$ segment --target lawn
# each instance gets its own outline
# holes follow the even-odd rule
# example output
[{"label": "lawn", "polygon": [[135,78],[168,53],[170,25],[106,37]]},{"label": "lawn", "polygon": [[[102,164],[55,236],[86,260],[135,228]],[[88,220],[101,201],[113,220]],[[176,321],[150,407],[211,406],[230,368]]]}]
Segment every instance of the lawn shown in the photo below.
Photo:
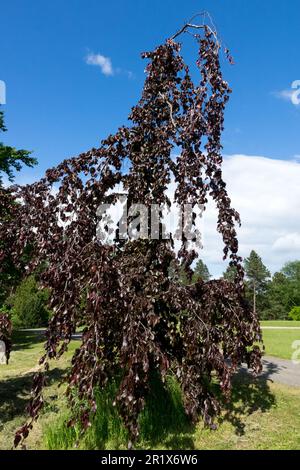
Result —
[{"label": "lawn", "polygon": [[[204,429],[201,423],[194,428],[187,422],[182,412],[179,392],[174,380],[170,378],[168,392],[163,392],[158,386],[154,390],[154,394],[141,418],[141,439],[136,447],[152,449],[300,449],[300,410],[299,389],[276,384],[264,377],[255,381],[247,376],[238,376],[235,380],[231,402],[227,404],[220,420],[217,432]],[[29,398],[30,384],[34,373],[38,368],[37,363],[42,352],[43,342],[37,333],[17,332],[14,338],[14,348],[9,366],[0,365],[0,449],[7,449],[11,447],[15,430],[25,419],[24,409]],[[49,375],[48,386],[45,393],[45,407],[42,415],[28,438],[27,445],[29,449],[36,449],[74,447],[76,435],[74,428],[66,432],[62,423],[67,414],[67,409],[63,395],[64,386],[58,387],[59,380],[63,377],[70,363],[71,354],[78,345],[78,341],[73,341],[66,356],[58,361],[53,362]],[[81,447],[86,449],[103,448],[126,448],[125,434],[111,407],[111,394],[99,396],[100,404],[95,423],[84,438]],[[264,332],[268,353],[280,351],[279,337],[290,340],[291,336],[282,336],[282,331],[269,330]]]},{"label": "lawn", "polygon": [[300,328],[300,321],[261,321],[261,326],[264,327],[287,327],[291,328],[292,327],[296,327]]},{"label": "lawn", "polygon": [[295,341],[299,341],[297,348],[299,350],[300,342],[300,330],[273,330],[263,330],[263,337],[266,350],[266,354],[272,356],[290,360],[292,355],[295,351],[295,348],[292,347]]},{"label": "lawn", "polygon": [[[266,354],[272,356],[290,360],[292,355],[296,348],[292,348],[295,341],[300,341],[300,328],[300,322],[292,321],[265,321],[261,322],[261,327],[273,327],[284,328],[282,329],[263,329],[263,337],[266,350]],[[289,328],[296,327],[296,329],[283,329],[288,326]],[[299,345],[297,348],[299,349]]]},{"label": "lawn", "polygon": [[[13,437],[16,428],[24,422],[25,415],[24,411],[29,398],[30,388],[33,376],[39,368],[38,361],[42,354],[44,341],[42,339],[39,330],[32,332],[15,332],[13,338],[13,349],[10,360],[8,365],[0,365],[0,449],[7,449],[12,447]],[[48,381],[49,385],[46,391],[46,403],[45,412],[42,419],[35,427],[32,434],[29,438],[29,447],[39,448],[42,444],[42,437],[41,424],[49,419],[52,414],[57,414],[58,410],[58,404],[61,399],[62,392],[58,389],[59,379],[63,376],[70,361],[70,358],[78,342],[73,341],[68,352],[65,357],[53,362],[51,366]],[[58,397],[58,403],[55,401]]]}]

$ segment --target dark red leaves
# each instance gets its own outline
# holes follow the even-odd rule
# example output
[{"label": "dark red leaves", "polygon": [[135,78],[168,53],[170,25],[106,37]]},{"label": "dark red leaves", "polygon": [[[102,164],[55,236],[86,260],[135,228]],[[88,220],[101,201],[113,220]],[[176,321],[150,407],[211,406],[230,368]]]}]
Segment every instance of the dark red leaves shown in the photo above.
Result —
[{"label": "dark red leaves", "polygon": [[[258,373],[260,369],[260,349],[251,347],[259,337],[260,332],[257,318],[245,302],[243,290],[243,272],[235,227],[240,217],[232,207],[222,176],[221,134],[224,126],[224,112],[231,90],[222,75],[215,36],[205,29],[203,37],[196,35],[200,53],[197,59],[201,82],[195,85],[180,54],[180,45],[171,40],[142,56],[149,60],[142,98],[130,113],[131,127],[123,127],[103,141],[101,147],[65,161],[56,168],[48,170],[44,179],[32,185],[15,189],[14,196],[22,200],[22,210],[15,210],[12,204],[7,206],[13,213],[13,220],[2,210],[0,230],[2,239],[7,241],[4,251],[1,244],[0,258],[10,256],[18,263],[24,249],[29,243],[33,245],[32,257],[28,272],[42,266],[40,281],[51,293],[50,305],[54,312],[47,331],[46,356],[42,361],[47,371],[49,359],[58,357],[65,352],[77,326],[85,325],[80,347],[75,351],[68,377],[67,395],[73,415],[70,423],[79,422],[83,430],[90,425],[95,408],[94,394],[96,387],[104,387],[108,381],[121,376],[119,389],[115,401],[132,441],[138,438],[138,417],[145,403],[153,370],[163,379],[168,372],[175,371],[182,388],[186,412],[194,422],[202,415],[206,424],[214,429],[214,419],[220,411],[220,403],[210,386],[213,377],[217,379],[224,397],[229,397],[232,375],[243,360]],[[214,199],[218,213],[217,229],[224,241],[224,255],[236,269],[237,275],[234,283],[218,281],[191,283],[191,266],[197,255],[189,246],[185,236],[177,256],[171,242],[163,240],[116,240],[114,245],[103,245],[97,238],[97,210],[100,204],[114,201],[119,183],[127,193],[128,209],[133,203],[170,205],[166,189],[172,180],[176,183],[175,201],[182,207],[189,202],[193,210],[191,218],[194,227],[197,218],[194,209],[197,204],[207,205],[208,195]],[[30,422],[17,432],[15,445],[26,437],[43,404],[42,392],[45,377],[39,373],[34,380],[32,398],[29,407]],[[178,280],[179,267],[184,266],[190,285],[184,286]],[[12,200],[12,193],[2,195]]]}]

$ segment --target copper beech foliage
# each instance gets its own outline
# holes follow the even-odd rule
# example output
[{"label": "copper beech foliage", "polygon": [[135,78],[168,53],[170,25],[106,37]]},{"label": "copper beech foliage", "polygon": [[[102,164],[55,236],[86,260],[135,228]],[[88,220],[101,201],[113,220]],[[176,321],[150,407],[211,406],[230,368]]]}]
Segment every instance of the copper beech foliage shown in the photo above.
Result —
[{"label": "copper beech foliage", "polygon": [[[27,244],[32,245],[32,260],[26,269],[31,272],[44,263],[40,282],[51,291],[51,307],[55,313],[48,326],[45,354],[41,361],[47,371],[50,360],[61,356],[65,352],[78,325],[85,324],[81,345],[74,354],[67,378],[67,395],[74,420],[87,428],[95,411],[94,389],[105,386],[110,379],[121,373],[121,381],[115,402],[133,443],[139,435],[138,418],[149,390],[149,376],[155,368],[163,382],[167,373],[174,373],[181,385],[186,412],[194,422],[202,415],[206,424],[214,427],[214,419],[220,411],[220,404],[210,385],[214,376],[224,396],[229,397],[232,376],[240,363],[245,362],[257,373],[261,368],[261,352],[253,343],[261,339],[258,320],[244,299],[243,274],[235,227],[240,215],[232,208],[222,176],[221,135],[223,129],[224,111],[231,90],[222,75],[219,56],[220,46],[216,34],[207,26],[201,26],[194,35],[198,45],[197,65],[201,82],[195,85],[181,55],[176,35],[151,52],[142,53],[142,57],[147,60],[146,77],[141,99],[132,109],[129,118],[131,125],[121,127],[101,143],[101,147],[64,161],[58,166],[47,171],[45,178],[31,185],[13,188],[14,195],[20,202],[14,220],[0,227],[10,241],[6,248],[16,263]],[[224,255],[237,270],[235,282],[216,280],[183,286],[175,276],[169,276],[170,265],[184,266],[188,275],[196,255],[183,236],[181,250],[176,255],[172,241],[159,239],[117,240],[111,245],[102,244],[95,236],[98,222],[97,209],[100,203],[113,203],[117,196],[113,189],[121,183],[127,194],[128,207],[135,203],[152,204],[170,204],[165,188],[173,178],[176,183],[175,201],[179,204],[206,205],[208,196],[212,196],[218,211],[217,229],[224,241]],[[16,433],[15,445],[27,436],[43,405],[43,389],[46,373],[40,372],[35,377],[29,409],[30,420]],[[123,172],[124,161],[129,171]],[[82,399],[81,408],[74,407]]]}]

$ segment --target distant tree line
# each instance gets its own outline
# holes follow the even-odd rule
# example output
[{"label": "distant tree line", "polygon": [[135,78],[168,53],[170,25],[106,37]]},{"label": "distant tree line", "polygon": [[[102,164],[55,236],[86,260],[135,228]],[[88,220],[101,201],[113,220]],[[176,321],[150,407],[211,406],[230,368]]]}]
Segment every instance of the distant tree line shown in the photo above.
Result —
[{"label": "distant tree line", "polygon": [[[259,315],[260,319],[265,320],[300,320],[300,261],[294,261],[286,263],[281,270],[272,276],[269,270],[264,264],[260,256],[253,250],[250,254],[244,261],[244,266],[246,277],[245,281],[246,287],[246,296],[253,308]],[[206,281],[210,279],[211,275],[207,267],[200,259],[195,267],[193,279],[196,280],[200,278]],[[236,274],[235,268],[229,266],[223,274],[223,278],[229,281],[233,281]],[[185,280],[183,274],[183,281]]]}]

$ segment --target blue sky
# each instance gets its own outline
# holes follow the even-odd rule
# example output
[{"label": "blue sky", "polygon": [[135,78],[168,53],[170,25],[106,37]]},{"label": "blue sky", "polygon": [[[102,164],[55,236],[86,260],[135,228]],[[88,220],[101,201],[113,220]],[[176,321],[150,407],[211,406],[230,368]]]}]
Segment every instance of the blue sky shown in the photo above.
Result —
[{"label": "blue sky", "polygon": [[[92,0],[55,0],[44,2],[33,0],[11,0],[1,4],[0,80],[5,81],[7,88],[7,102],[4,108],[8,130],[4,137],[4,141],[20,148],[32,149],[39,161],[39,166],[32,170],[24,169],[20,181],[30,181],[43,174],[45,169],[58,163],[64,158],[72,156],[99,144],[101,139],[125,123],[130,109],[138,100],[143,83],[145,62],[139,57],[142,51],[152,49],[179,29],[193,14],[207,9],[212,16],[222,39],[234,55],[235,65],[224,64],[224,74],[234,91],[226,113],[226,128],[223,141],[225,155],[254,155],[287,162],[300,155],[299,127],[300,123],[300,106],[295,106],[287,98],[292,82],[300,78],[300,39],[299,34],[300,0],[250,0],[184,0],[133,0],[108,2]],[[188,63],[194,59],[195,47],[188,40],[183,50]],[[103,73],[100,56],[108,59]]]},{"label": "blue sky", "polygon": [[[275,97],[272,93],[290,88],[292,82],[300,77],[300,41],[299,34],[300,4],[298,0],[281,1],[273,0],[180,1],[174,0],[134,0],[106,2],[91,0],[73,0],[42,2],[35,0],[12,0],[1,5],[1,54],[0,79],[6,82],[7,90],[6,119],[9,130],[5,139],[17,146],[33,149],[39,160],[41,171],[65,157],[76,154],[98,144],[101,138],[112,132],[125,121],[131,106],[138,100],[144,77],[144,62],[140,58],[140,52],[153,48],[178,29],[182,23],[196,12],[206,9],[211,13],[223,40],[231,50],[236,62],[235,66],[225,65],[224,72],[234,91],[228,110],[224,138],[225,154],[240,153],[262,155],[277,158],[289,158],[300,153],[299,136],[300,111],[290,103]],[[84,60],[89,52],[109,57],[117,73],[111,77],[103,75],[100,68],[87,65]],[[185,46],[187,60],[193,60],[194,48]]]}]

